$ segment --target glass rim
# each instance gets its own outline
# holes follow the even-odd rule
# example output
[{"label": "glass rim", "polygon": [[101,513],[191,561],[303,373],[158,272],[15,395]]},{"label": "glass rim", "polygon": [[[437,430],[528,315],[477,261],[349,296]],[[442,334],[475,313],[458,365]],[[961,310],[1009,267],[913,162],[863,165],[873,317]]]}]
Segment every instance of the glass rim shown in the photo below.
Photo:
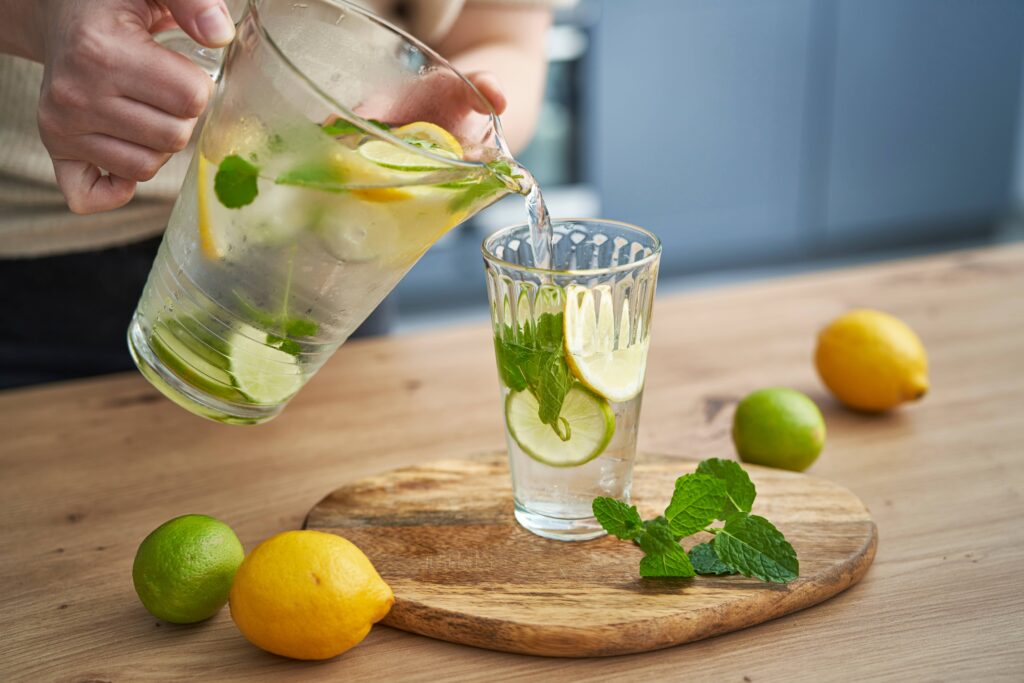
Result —
[{"label": "glass rim", "polygon": [[498,229],[486,237],[481,244],[481,252],[487,263],[525,272],[552,276],[585,276],[589,277],[624,272],[645,267],[657,262],[662,252],[662,241],[651,231],[631,223],[609,219],[595,218],[581,218],[565,217],[551,220],[552,227],[567,223],[598,224],[616,226],[644,235],[653,241],[652,253],[639,260],[625,264],[619,264],[602,268],[580,269],[549,269],[513,263],[498,257],[488,250],[488,242],[497,237],[525,227],[529,230],[529,223],[520,223]]},{"label": "glass rim", "polygon": [[[274,54],[284,63],[285,67],[302,81],[318,96],[337,109],[338,115],[356,125],[366,133],[397,145],[401,148],[427,158],[444,162],[450,166],[474,168],[486,167],[486,163],[452,158],[435,154],[425,149],[408,143],[391,133],[376,126],[338,102],[300,69],[277,43],[261,19],[257,5],[266,0],[247,0],[247,5],[261,36],[265,39]],[[497,139],[504,140],[500,121],[491,104],[468,78],[452,66],[450,62],[431,48],[410,34],[369,11],[346,0],[311,0],[323,4],[334,5],[358,15],[372,23],[398,36],[446,68],[463,82],[486,107]]]}]

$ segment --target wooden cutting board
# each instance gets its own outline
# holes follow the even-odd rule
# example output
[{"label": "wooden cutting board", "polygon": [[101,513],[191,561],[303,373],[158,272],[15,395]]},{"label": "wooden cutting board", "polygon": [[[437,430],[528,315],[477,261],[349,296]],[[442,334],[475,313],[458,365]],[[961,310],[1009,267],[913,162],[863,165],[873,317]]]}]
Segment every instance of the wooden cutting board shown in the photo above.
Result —
[{"label": "wooden cutting board", "polygon": [[[784,587],[737,576],[682,579],[642,579],[637,572],[642,552],[631,544],[607,537],[587,542],[560,542],[537,537],[515,523],[506,458],[504,453],[459,460],[443,460],[391,471],[341,487],[318,503],[309,513],[305,527],[340,534],[361,547],[393,589],[397,599],[384,624],[456,643],[525,654],[574,657],[615,655],[664,648],[748,627],[820,603],[859,581],[875,557],[877,528],[861,500],[840,485],[805,475],[745,465],[758,490],[753,510],[774,522],[795,547],[800,563],[800,578]],[[677,476],[695,470],[696,462],[663,456],[640,455],[634,473],[633,499],[645,519],[663,512]],[[699,536],[682,541],[686,548],[707,539]]]}]

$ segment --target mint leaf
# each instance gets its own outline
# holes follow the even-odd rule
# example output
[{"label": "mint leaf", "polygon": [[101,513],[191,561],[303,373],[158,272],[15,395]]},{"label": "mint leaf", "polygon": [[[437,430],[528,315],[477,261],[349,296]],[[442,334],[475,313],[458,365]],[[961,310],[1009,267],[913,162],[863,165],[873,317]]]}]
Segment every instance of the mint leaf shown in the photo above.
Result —
[{"label": "mint leaf", "polygon": [[695,546],[690,550],[688,555],[696,573],[700,575],[729,575],[736,574],[736,572],[720,560],[714,550],[714,542],[701,543]]},{"label": "mint leaf", "polygon": [[622,540],[632,540],[638,537],[643,531],[641,518],[636,508],[616,499],[607,497],[596,497],[592,504],[592,509],[596,519],[606,531]]},{"label": "mint leaf", "polygon": [[293,356],[297,356],[301,354],[301,348],[297,342],[274,335],[267,334],[267,345],[285,352]]},{"label": "mint leaf", "polygon": [[526,323],[517,331],[509,326],[504,326],[500,336],[495,336],[495,352],[500,377],[505,386],[514,391],[529,390],[538,401],[538,416],[542,423],[550,425],[562,440],[570,439],[565,420],[559,416],[565,399],[576,380],[565,362],[563,346],[563,313],[540,315],[534,324]]},{"label": "mint leaf", "polygon": [[214,191],[221,203],[228,208],[240,208],[253,202],[258,193],[257,179],[259,168],[237,155],[229,155],[220,162],[214,181]]},{"label": "mint leaf", "polygon": [[714,521],[726,500],[726,483],[710,475],[694,473],[677,478],[673,496],[665,512],[665,517],[673,534],[680,537],[688,536],[702,530]]},{"label": "mint leaf", "polygon": [[[339,118],[334,121],[321,126],[322,131],[333,137],[338,137],[346,135],[361,134],[365,132],[362,128],[342,118]],[[370,118],[367,122],[378,128],[385,130],[390,130],[390,126],[382,122]]]},{"label": "mint leaf", "polygon": [[696,472],[716,477],[726,483],[727,498],[717,518],[724,521],[735,512],[750,512],[756,495],[756,489],[749,476],[736,461],[713,458],[705,460],[700,463]]},{"label": "mint leaf", "polygon": [[321,160],[298,166],[282,173],[274,180],[274,184],[296,186],[337,193],[345,192],[347,188],[343,184],[344,179],[336,166],[325,160]]},{"label": "mint leaf", "polygon": [[560,415],[564,401],[575,380],[566,363],[561,353],[551,353],[545,354],[538,380],[537,389],[537,397],[539,404],[539,418],[543,423],[551,425],[563,440],[567,440],[572,436],[559,430]]},{"label": "mint leaf", "polygon": [[496,336],[494,342],[496,359],[500,378],[503,384],[513,391],[521,391],[526,389],[528,385],[523,369],[531,350],[513,342],[506,341]]},{"label": "mint leaf", "polygon": [[[648,529],[653,526],[661,526],[667,529],[669,528],[667,519],[663,516],[660,515],[652,519],[642,521],[644,529]],[[683,537],[673,535],[677,541]]]},{"label": "mint leaf", "polygon": [[653,525],[643,531],[637,540],[641,548],[646,554],[640,563],[640,576],[645,577],[690,577],[695,576],[695,572],[686,553],[665,526]]},{"label": "mint leaf", "polygon": [[283,326],[286,336],[295,337],[313,336],[317,334],[319,327],[318,323],[310,319],[298,317],[292,317],[285,321]]},{"label": "mint leaf", "polygon": [[765,518],[744,513],[732,515],[726,522],[724,528],[717,532],[714,543],[717,556],[726,564],[745,576],[757,578],[763,581],[786,584],[799,576],[799,563],[794,549],[781,532]]}]

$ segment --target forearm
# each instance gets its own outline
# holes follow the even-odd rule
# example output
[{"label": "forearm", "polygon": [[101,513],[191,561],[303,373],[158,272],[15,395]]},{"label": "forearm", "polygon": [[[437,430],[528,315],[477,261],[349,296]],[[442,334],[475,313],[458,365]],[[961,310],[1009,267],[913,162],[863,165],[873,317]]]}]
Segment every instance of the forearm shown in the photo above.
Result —
[{"label": "forearm", "polygon": [[507,110],[500,116],[505,137],[513,153],[517,153],[527,145],[533,135],[540,109],[546,72],[546,62],[541,59],[524,59],[520,45],[505,43],[491,43],[471,48],[453,56],[449,59],[457,69],[464,73],[476,71],[489,71],[496,76],[508,101]]},{"label": "forearm", "polygon": [[45,0],[0,0],[0,53],[15,55],[39,62],[43,61],[43,22],[42,18]]},{"label": "forearm", "polygon": [[531,139],[541,105],[547,68],[546,51],[546,34],[551,21],[551,12],[543,6],[526,4],[521,6],[468,2],[449,34],[437,48],[458,69],[464,73],[479,71],[491,72],[498,81],[507,101],[507,107],[501,118],[508,143],[514,152],[521,150]]}]

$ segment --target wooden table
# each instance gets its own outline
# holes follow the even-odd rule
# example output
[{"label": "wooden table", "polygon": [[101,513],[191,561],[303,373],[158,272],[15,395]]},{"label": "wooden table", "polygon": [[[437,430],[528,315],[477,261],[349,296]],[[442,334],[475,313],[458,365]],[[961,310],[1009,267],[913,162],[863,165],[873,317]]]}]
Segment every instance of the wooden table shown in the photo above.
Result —
[{"label": "wooden table", "polygon": [[[734,401],[759,386],[787,385],[808,393],[822,408],[828,424],[828,446],[810,473],[837,481],[859,494],[872,510],[881,532],[877,560],[862,583],[825,604],[745,631],[648,654],[585,661],[526,657],[468,648],[378,626],[362,645],[332,662],[304,663],[278,658],[251,647],[234,628],[227,611],[196,627],[161,624],[144,611],[133,592],[130,573],[135,547],[154,526],[178,514],[204,512],[231,523],[248,549],[275,532],[299,527],[308,508],[338,484],[395,466],[503,447],[491,343],[486,324],[348,344],[277,420],[259,427],[226,427],[193,417],[162,398],[136,373],[0,394],[0,679],[7,681],[184,679],[487,680],[526,677],[553,679],[750,681],[847,678],[1024,680],[1024,272],[1024,246],[1011,246],[660,298],[657,304],[641,433],[641,448],[693,458],[734,456],[728,433]],[[931,356],[933,391],[922,403],[880,417],[843,410],[822,390],[810,362],[816,332],[827,320],[858,305],[882,308],[902,317],[922,335]]]}]

